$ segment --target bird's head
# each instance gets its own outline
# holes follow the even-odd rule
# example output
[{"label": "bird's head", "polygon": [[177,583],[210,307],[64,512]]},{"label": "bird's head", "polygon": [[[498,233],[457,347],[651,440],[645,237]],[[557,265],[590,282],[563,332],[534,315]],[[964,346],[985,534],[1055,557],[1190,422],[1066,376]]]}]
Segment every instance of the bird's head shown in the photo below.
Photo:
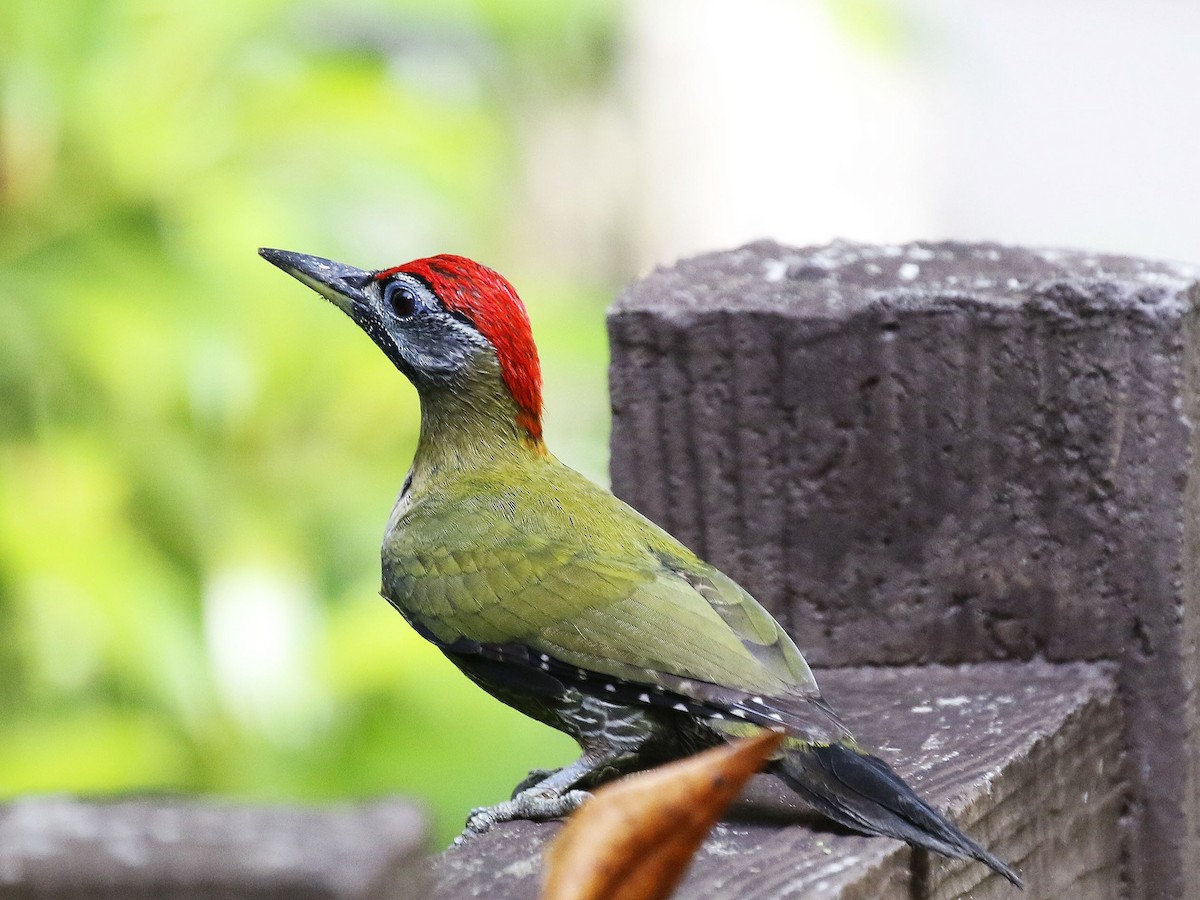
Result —
[{"label": "bird's head", "polygon": [[380,270],[366,271],[327,259],[263,247],[259,255],[327,298],[358,324],[422,393],[457,388],[484,369],[497,370],[516,407],[516,423],[536,444],[541,442],[541,373],[526,308],[509,282],[493,269],[457,255],[439,255]]}]

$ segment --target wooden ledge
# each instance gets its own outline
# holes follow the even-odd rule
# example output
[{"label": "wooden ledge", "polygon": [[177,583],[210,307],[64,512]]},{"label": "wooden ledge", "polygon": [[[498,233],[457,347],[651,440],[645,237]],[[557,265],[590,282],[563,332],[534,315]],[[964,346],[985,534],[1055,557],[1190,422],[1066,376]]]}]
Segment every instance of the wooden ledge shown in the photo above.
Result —
[{"label": "wooden ledge", "polygon": [[[1120,716],[1109,665],[1097,664],[996,663],[949,667],[826,670],[817,674],[825,694],[863,743],[881,754],[933,804],[948,811],[977,839],[1018,868],[1028,884],[1023,896],[980,864],[943,860],[894,841],[839,833],[787,801],[777,779],[759,775],[745,796],[707,839],[678,893],[679,898],[943,898],[1118,898],[1121,894],[1119,819],[1122,811]],[[436,898],[536,898],[540,884],[540,852],[561,824],[513,822],[435,859]]]},{"label": "wooden ledge", "polygon": [[63,797],[28,797],[0,806],[0,900],[151,900],[268,900],[375,900],[426,897],[428,890],[426,817],[411,803],[398,800],[325,808],[253,807],[175,797],[94,801]]}]

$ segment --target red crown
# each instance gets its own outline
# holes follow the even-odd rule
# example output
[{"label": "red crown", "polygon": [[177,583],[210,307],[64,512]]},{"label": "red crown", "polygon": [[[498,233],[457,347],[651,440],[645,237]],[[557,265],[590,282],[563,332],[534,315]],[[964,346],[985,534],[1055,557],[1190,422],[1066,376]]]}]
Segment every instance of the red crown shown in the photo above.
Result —
[{"label": "red crown", "polygon": [[462,256],[443,254],[414,261],[379,272],[375,278],[381,279],[400,271],[424,280],[447,309],[465,316],[492,345],[497,355],[503,379],[519,409],[518,422],[536,442],[541,440],[541,378],[540,365],[527,311],[512,285],[495,270]]}]

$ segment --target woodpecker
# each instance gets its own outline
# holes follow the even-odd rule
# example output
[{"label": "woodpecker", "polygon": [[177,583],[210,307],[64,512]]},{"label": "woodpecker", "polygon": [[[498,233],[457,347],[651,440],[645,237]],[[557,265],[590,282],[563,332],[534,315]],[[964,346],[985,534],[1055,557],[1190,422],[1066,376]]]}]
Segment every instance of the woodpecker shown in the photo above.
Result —
[{"label": "woodpecker", "polygon": [[471,812],[466,834],[479,833],[504,820],[560,818],[588,799],[585,788],[612,774],[647,767],[765,728],[783,730],[788,737],[770,769],[820,813],[855,832],[894,838],[955,858],[975,858],[1020,887],[1018,874],[917,796],[886,763],[862,748],[823,699],[812,672],[791,637],[749,593],[622,501],[555,459],[543,443],[540,365],[525,307],[509,282],[494,270],[461,256],[441,255],[369,272],[327,259],[265,248],[261,256],[331,301],[364,330],[420,394],[421,424],[416,454],[388,522],[382,546],[382,594],[419,634],[433,643],[470,679],[502,702],[573,737],[582,748],[579,760],[555,772],[532,773],[508,801]]}]

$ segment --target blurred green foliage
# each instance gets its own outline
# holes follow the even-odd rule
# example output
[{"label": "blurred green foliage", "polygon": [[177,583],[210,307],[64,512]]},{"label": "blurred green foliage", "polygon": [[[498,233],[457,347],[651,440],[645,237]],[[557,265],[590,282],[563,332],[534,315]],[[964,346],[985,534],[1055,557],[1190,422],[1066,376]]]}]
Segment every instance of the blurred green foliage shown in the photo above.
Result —
[{"label": "blurred green foliage", "polygon": [[[0,5],[0,792],[186,790],[262,799],[332,799],[401,791],[426,798],[444,839],[456,831],[470,806],[501,799],[529,767],[559,765],[573,756],[571,741],[492,702],[414,635],[378,596],[378,539],[414,446],[418,416],[412,390],[366,339],[331,307],[255,257],[259,244],[316,253],[372,268],[443,250],[465,253],[506,269],[522,119],[530,108],[591,90],[606,77],[616,11],[612,3],[486,0],[207,3],[194,0],[18,0]],[[563,284],[549,269],[528,264],[507,271],[529,303],[548,375],[548,436],[559,454],[594,476],[602,472],[607,426],[602,308],[614,285]]]}]

